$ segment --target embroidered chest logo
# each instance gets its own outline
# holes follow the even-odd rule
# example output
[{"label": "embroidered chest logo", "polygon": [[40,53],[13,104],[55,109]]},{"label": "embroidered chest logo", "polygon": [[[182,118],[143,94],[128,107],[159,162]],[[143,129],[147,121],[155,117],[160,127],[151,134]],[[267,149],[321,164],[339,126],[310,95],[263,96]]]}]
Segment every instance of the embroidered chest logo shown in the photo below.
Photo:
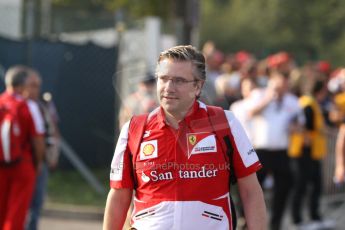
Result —
[{"label": "embroidered chest logo", "polygon": [[148,159],[157,158],[158,154],[158,149],[157,140],[152,140],[150,141],[146,141],[141,143],[140,148],[140,160],[144,160]]},{"label": "embroidered chest logo", "polygon": [[211,133],[188,133],[187,136],[188,154],[188,158],[195,154],[199,154],[217,152],[217,148],[215,134]]},{"label": "embroidered chest logo", "polygon": [[151,133],[151,130],[145,130],[143,137],[144,138],[149,137]]},{"label": "embroidered chest logo", "polygon": [[143,148],[143,153],[145,156],[149,156],[153,154],[155,150],[155,147],[151,144],[146,144]]},{"label": "embroidered chest logo", "polygon": [[188,140],[191,145],[195,145],[195,144],[197,140],[195,135],[192,134],[188,136]]}]

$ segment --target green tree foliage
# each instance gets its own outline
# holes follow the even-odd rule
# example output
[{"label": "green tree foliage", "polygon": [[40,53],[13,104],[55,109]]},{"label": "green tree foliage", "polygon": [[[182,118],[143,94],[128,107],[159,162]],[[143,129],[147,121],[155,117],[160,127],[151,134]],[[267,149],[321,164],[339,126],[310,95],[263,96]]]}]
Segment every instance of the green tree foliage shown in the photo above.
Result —
[{"label": "green tree foliage", "polygon": [[258,0],[254,1],[232,0],[222,0],[214,1],[202,0],[201,41],[213,40],[219,48],[225,51],[237,51],[241,49],[245,49],[256,53],[259,57],[278,50],[285,50],[294,54],[299,61],[322,59],[327,59],[332,61],[336,65],[344,65],[345,61],[345,55],[343,51],[345,47],[345,1],[339,0],[332,0],[328,1],[318,0],[291,0],[287,1],[281,0]]},{"label": "green tree foliage", "polygon": [[53,0],[54,6],[67,7],[71,7],[79,9],[92,10],[96,9],[101,10],[115,11],[121,9],[129,14],[133,17],[154,16],[158,16],[164,19],[168,18],[171,14],[171,9],[173,6],[174,1],[170,0],[163,0],[165,1],[157,0]]},{"label": "green tree foliage", "polygon": [[[330,60],[336,65],[345,65],[345,0],[257,0],[253,1],[243,0],[200,0],[201,4],[200,31],[201,44],[208,40],[213,40],[220,49],[229,52],[244,49],[253,52],[260,57],[279,50],[285,50],[291,52],[300,61],[322,59]],[[94,10],[106,10],[112,12],[120,10],[128,17],[133,19],[145,16],[159,16],[166,22],[164,27],[174,25],[173,21],[179,17],[179,12],[183,12],[186,0],[52,0],[54,6],[67,7],[73,7],[77,9]]]},{"label": "green tree foliage", "polygon": [[107,4],[111,1],[105,0],[52,0],[52,4],[55,6],[60,7],[65,7],[79,9],[98,9],[96,10],[103,9],[107,9]]},{"label": "green tree foliage", "polygon": [[172,0],[167,0],[163,1],[159,0],[125,0],[115,1],[107,0],[112,2],[112,3],[108,5],[113,9],[118,9],[122,8],[134,16],[158,16],[164,19],[167,19],[171,14],[171,9],[173,2]]}]

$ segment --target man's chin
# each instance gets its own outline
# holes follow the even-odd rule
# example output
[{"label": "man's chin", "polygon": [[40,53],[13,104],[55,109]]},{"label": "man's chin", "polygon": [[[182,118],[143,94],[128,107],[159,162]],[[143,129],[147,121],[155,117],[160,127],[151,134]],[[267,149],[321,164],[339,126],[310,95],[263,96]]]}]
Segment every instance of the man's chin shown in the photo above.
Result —
[{"label": "man's chin", "polygon": [[168,112],[169,112],[169,113],[174,111],[175,109],[175,105],[174,105],[171,103],[165,103],[163,104],[162,105],[163,109]]},{"label": "man's chin", "polygon": [[171,114],[174,114],[176,111],[176,105],[172,103],[164,103],[162,106],[165,111]]}]

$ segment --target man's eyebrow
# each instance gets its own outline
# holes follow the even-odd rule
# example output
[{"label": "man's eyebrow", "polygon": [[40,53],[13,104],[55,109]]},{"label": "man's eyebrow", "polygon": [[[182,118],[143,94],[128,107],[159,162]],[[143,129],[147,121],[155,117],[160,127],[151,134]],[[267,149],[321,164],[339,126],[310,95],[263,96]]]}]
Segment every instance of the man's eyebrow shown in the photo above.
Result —
[{"label": "man's eyebrow", "polygon": [[178,78],[186,80],[188,79],[183,78],[185,77],[174,75],[168,75],[165,74],[161,75],[157,75],[157,77],[167,77]]}]

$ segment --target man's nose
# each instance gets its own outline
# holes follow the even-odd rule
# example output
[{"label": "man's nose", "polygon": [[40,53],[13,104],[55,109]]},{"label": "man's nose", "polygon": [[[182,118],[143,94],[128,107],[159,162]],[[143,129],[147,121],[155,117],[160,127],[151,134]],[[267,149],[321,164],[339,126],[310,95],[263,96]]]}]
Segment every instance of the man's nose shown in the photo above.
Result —
[{"label": "man's nose", "polygon": [[175,88],[175,85],[172,79],[170,79],[166,82],[165,86],[167,89],[171,89]]}]

